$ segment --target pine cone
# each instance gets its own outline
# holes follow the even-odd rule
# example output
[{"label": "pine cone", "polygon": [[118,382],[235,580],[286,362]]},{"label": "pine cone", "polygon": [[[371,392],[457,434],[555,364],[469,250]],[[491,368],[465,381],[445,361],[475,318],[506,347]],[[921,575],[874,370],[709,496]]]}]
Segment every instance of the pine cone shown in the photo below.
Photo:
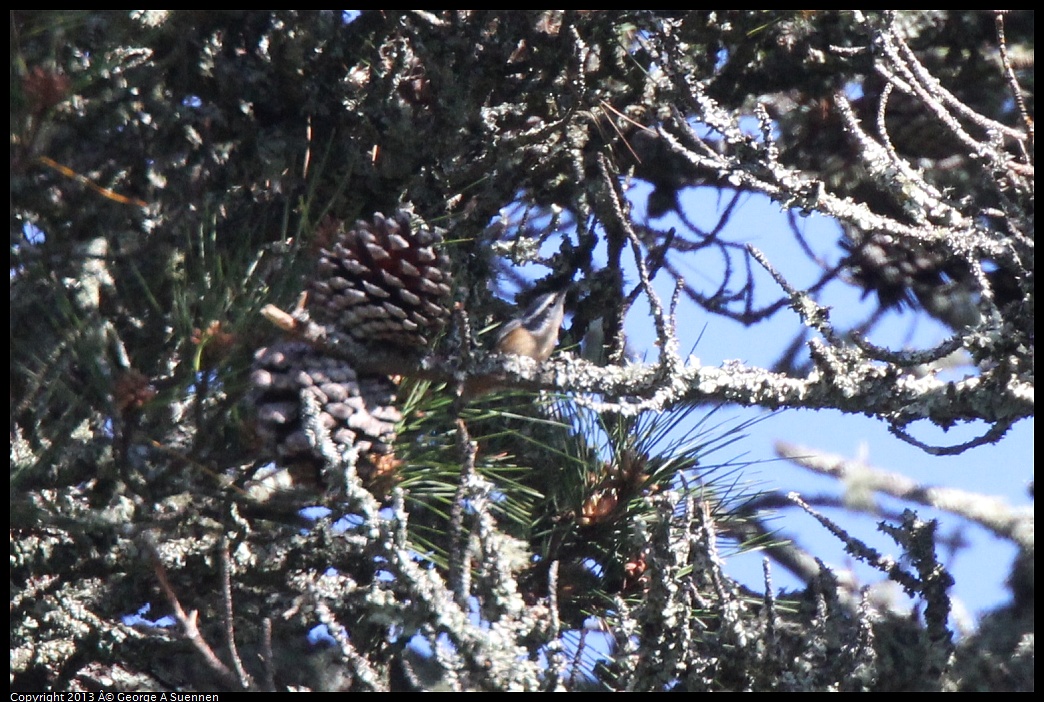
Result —
[{"label": "pine cone", "polygon": [[974,303],[975,288],[967,264],[928,246],[898,242],[891,235],[877,232],[857,237],[847,230],[840,246],[849,253],[843,261],[855,283],[863,288],[865,297],[872,292],[876,293],[882,307],[901,309],[906,306],[923,309],[936,318],[956,329],[969,326],[979,319]]},{"label": "pine cone", "polygon": [[449,316],[449,298],[451,294],[449,260],[435,248],[442,240],[438,233],[427,230],[411,231],[408,214],[401,211],[390,219],[376,212],[372,224],[358,220],[353,228],[335,235],[332,246],[321,250],[316,279],[309,286],[309,313],[314,320],[349,335],[358,342],[371,345],[390,344],[400,349],[426,349],[434,336],[442,330]]},{"label": "pine cone", "polygon": [[274,446],[277,463],[305,472],[310,468],[314,479],[319,477],[323,459],[308,432],[309,420],[305,397],[313,398],[318,409],[318,421],[340,456],[347,449],[356,449],[361,460],[357,464],[360,476],[367,483],[376,465],[386,463],[382,458],[392,454],[396,426],[402,415],[395,406],[395,386],[388,377],[359,375],[345,361],[325,356],[308,344],[301,342],[281,342],[257,351],[252,376],[260,435]]}]

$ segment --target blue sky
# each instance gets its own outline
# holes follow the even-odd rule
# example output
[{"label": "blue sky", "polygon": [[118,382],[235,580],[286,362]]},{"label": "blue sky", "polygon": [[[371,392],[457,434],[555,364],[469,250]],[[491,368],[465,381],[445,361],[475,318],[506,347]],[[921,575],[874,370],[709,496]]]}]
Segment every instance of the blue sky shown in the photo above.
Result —
[{"label": "blue sky", "polygon": [[[811,474],[785,461],[775,460],[774,443],[781,440],[854,459],[861,456],[872,467],[905,475],[927,486],[946,486],[1004,499],[1011,505],[1030,505],[1027,487],[1033,475],[1033,420],[1023,420],[996,445],[974,448],[956,456],[932,456],[892,435],[883,421],[834,411],[783,410],[748,429],[749,438],[735,449],[746,461],[766,461],[745,469],[745,476],[757,487],[807,495],[843,495],[843,486],[835,480]],[[796,314],[788,309],[750,328],[707,312],[684,300],[680,303],[678,331],[683,354],[690,350],[705,366],[735,359],[753,366],[770,367],[802,326]],[[880,500],[883,508],[898,511],[909,505],[924,519],[939,518],[941,534],[959,536],[969,547],[941,555],[957,582],[952,592],[974,616],[1009,599],[1004,583],[1016,550],[966,520],[888,498]],[[745,196],[722,234],[724,239],[756,245],[793,286],[810,285],[821,273],[794,241],[785,212],[762,195]],[[852,569],[861,583],[881,581],[882,575],[851,561],[838,541],[810,516],[796,508],[781,513],[773,526],[837,569]],[[921,312],[889,313],[869,336],[871,341],[895,349],[930,348],[950,335],[948,329]],[[819,301],[831,307],[831,320],[840,330],[866,318],[877,302],[872,296],[861,300],[860,291],[837,282],[827,287]],[[896,545],[876,528],[881,517],[856,516],[842,509],[826,509],[822,512],[846,526],[852,535],[891,555],[899,554]],[[684,190],[681,205],[688,218],[701,228],[712,229],[726,200],[709,188]],[[839,260],[838,227],[828,219],[813,215],[798,222],[812,249],[832,264]],[[628,319],[628,341],[635,350],[655,358],[654,335],[647,306],[639,300]],[[958,427],[945,432],[922,421],[911,431],[919,440],[938,445],[958,444],[984,432],[985,425]],[[729,559],[728,573],[755,586],[762,581],[761,554],[750,554]],[[691,265],[683,274],[697,289],[714,290],[722,270]],[[762,304],[783,294],[773,281],[758,271],[757,298]],[[653,284],[664,303],[670,299],[674,280],[662,273]],[[796,587],[799,583],[777,567],[773,569],[774,587]],[[740,419],[767,415],[764,411],[735,407],[722,412]],[[644,208],[646,186],[640,185],[631,192],[638,220]],[[667,216],[653,223],[659,227],[682,226]],[[722,266],[711,257],[704,257],[697,265]],[[974,374],[974,368],[958,367],[953,374]]]}]

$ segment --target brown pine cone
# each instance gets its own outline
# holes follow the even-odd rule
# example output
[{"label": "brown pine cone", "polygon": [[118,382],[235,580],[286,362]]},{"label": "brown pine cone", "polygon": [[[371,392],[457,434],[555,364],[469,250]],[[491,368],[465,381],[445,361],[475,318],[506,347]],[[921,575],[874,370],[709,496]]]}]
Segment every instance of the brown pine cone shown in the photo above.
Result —
[{"label": "brown pine cone", "polygon": [[375,213],[372,223],[357,221],[351,229],[335,234],[332,246],[321,250],[316,277],[309,285],[309,313],[314,320],[350,336],[359,343],[377,347],[381,344],[389,344],[401,350],[424,350],[445,325],[450,315],[451,280],[449,259],[436,248],[443,241],[438,233],[426,229],[412,230],[408,213],[401,211],[390,219]]}]

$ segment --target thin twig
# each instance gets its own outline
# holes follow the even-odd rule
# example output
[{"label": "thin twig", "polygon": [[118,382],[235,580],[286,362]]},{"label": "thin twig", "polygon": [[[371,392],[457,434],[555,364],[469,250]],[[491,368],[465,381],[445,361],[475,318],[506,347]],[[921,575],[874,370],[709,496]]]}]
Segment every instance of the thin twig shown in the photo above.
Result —
[{"label": "thin twig", "polygon": [[225,611],[225,633],[230,656],[242,687],[248,689],[254,687],[254,682],[244,667],[235,642],[234,617],[231,582],[231,573],[232,569],[227,536],[223,536],[220,551],[223,602]]},{"label": "thin twig", "polygon": [[143,536],[143,541],[152,561],[154,572],[160,587],[174,611],[176,619],[181,626],[183,635],[203,658],[210,670],[220,677],[230,689],[241,689],[242,684],[239,678],[224,664],[205,640],[198,628],[198,613],[195,609],[187,613],[182,606],[170,582],[158,551],[151,535],[146,532]]}]

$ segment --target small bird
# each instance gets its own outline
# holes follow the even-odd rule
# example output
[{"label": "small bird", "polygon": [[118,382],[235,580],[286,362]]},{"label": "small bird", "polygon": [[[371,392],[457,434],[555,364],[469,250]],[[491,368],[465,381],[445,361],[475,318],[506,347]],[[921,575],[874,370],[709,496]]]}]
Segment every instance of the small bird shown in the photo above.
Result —
[{"label": "small bird", "polygon": [[541,295],[534,299],[522,315],[505,324],[499,332],[494,345],[494,352],[524,356],[543,362],[549,358],[558,342],[558,337],[564,316],[564,303],[567,290],[559,290]]},{"label": "small bird", "polygon": [[[520,316],[506,323],[499,331],[493,347],[495,353],[523,356],[542,362],[548,359],[556,346],[564,315],[565,289],[538,296]],[[478,398],[503,387],[495,375],[489,376],[473,376],[466,381],[461,392],[462,400],[469,401]]]}]

